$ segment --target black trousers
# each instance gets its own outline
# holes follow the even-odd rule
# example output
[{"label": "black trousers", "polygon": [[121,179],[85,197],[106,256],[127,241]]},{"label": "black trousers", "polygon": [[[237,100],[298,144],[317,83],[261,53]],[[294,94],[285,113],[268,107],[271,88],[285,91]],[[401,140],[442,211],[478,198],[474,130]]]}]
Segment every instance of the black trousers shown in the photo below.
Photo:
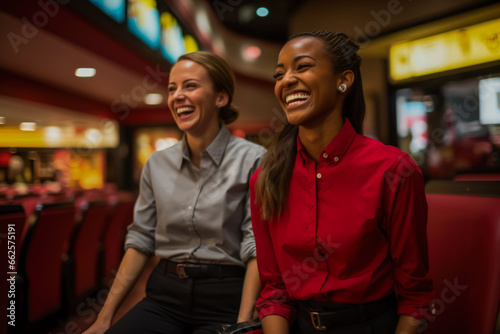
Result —
[{"label": "black trousers", "polygon": [[165,271],[157,266],[149,278],[146,288],[146,297],[134,307],[108,330],[105,334],[134,334],[141,333],[175,334],[194,333],[198,334],[215,333],[217,328],[222,324],[236,324],[240,304],[243,282],[243,278],[180,278],[176,275]]}]

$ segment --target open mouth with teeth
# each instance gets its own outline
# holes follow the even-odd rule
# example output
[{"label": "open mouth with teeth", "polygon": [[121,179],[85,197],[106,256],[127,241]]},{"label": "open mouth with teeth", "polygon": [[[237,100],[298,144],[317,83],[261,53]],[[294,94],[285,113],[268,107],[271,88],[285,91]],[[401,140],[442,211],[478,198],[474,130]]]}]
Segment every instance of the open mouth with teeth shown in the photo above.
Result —
[{"label": "open mouth with teeth", "polygon": [[181,107],[176,109],[177,115],[181,118],[187,117],[193,113],[195,109],[194,107]]},{"label": "open mouth with teeth", "polygon": [[291,106],[298,105],[304,102],[309,99],[310,95],[311,94],[305,93],[294,93],[296,94],[291,94],[285,97],[285,101],[287,106]]}]

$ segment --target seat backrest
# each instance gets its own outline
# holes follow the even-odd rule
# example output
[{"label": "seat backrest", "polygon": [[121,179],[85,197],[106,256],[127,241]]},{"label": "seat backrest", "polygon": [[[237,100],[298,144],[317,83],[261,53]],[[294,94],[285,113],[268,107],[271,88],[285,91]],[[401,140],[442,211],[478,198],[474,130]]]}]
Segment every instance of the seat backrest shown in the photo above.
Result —
[{"label": "seat backrest", "polygon": [[59,309],[62,301],[62,256],[66,252],[75,223],[75,208],[72,202],[64,202],[60,203],[46,203],[38,204],[35,210],[34,217],[30,223],[23,245],[19,263],[20,271],[25,278],[28,286],[27,296],[24,302],[28,304],[26,308],[28,322],[35,322]]},{"label": "seat backrest", "polygon": [[109,218],[109,211],[110,207],[106,201],[88,201],[81,204],[80,212],[78,221],[72,235],[69,254],[74,263],[73,272],[74,281],[72,285],[72,293],[73,297],[80,298],[98,287],[98,271],[100,244],[100,240],[105,224]]},{"label": "seat backrest", "polygon": [[495,325],[500,299],[500,181],[430,181],[425,188],[428,205],[428,235],[430,272],[432,276],[436,293],[434,304],[434,314],[427,314],[428,326],[426,333],[435,334],[440,333],[491,334]]},{"label": "seat backrest", "polygon": [[[13,288],[15,293],[15,282],[13,279],[17,270],[18,257],[21,247],[21,238],[25,223],[25,215],[24,210],[21,204],[2,204],[0,207],[0,235],[1,259],[6,276],[0,285],[0,307],[3,311],[11,307],[9,302],[15,301],[11,292]],[[11,319],[4,316],[0,322],[0,332],[7,333],[8,321],[15,320],[15,306],[14,308],[14,318]],[[10,312],[9,310],[6,315],[9,316]]]},{"label": "seat backrest", "polygon": [[454,180],[459,181],[500,181],[500,173],[467,173],[465,174],[459,174],[454,177]]},{"label": "seat backrest", "polygon": [[115,270],[117,270],[124,253],[124,243],[127,230],[127,226],[133,222],[133,214],[135,199],[126,200],[118,200],[113,203],[112,213],[109,222],[102,235],[105,251],[104,258],[103,271],[106,283],[111,279]]}]

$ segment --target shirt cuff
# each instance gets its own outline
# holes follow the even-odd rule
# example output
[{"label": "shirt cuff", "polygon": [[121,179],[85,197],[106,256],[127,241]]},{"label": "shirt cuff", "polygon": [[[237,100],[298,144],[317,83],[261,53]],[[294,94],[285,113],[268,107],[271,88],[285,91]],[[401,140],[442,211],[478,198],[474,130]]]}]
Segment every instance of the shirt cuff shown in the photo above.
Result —
[{"label": "shirt cuff", "polygon": [[149,257],[154,255],[155,252],[154,247],[154,240],[152,240],[148,237],[141,233],[133,230],[129,230],[126,237],[125,244],[125,250],[129,248],[133,248],[142,253],[143,253]]}]

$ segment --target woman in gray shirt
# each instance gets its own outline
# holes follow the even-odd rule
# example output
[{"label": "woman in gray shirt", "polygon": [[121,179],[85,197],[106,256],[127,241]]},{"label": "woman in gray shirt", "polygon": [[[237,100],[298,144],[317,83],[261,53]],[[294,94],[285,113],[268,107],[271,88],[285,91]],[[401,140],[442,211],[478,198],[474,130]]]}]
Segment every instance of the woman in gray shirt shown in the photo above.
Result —
[{"label": "woman in gray shirt", "polygon": [[[135,207],[134,222],[130,225],[125,244],[126,252],[106,302],[95,323],[86,333],[161,333],[214,333],[219,324],[240,322],[251,319],[260,287],[259,283],[254,240],[250,217],[248,180],[259,165],[265,149],[246,140],[232,136],[222,123],[228,124],[237,118],[238,112],[231,103],[234,91],[234,76],[225,61],[212,53],[200,51],[181,56],[170,72],[168,104],[177,125],[185,134],[180,142],[170,148],[154,153],[143,168],[139,194]],[[156,255],[162,259],[149,278],[146,288],[147,296],[110,328],[113,316],[144,268],[148,257]]]}]

